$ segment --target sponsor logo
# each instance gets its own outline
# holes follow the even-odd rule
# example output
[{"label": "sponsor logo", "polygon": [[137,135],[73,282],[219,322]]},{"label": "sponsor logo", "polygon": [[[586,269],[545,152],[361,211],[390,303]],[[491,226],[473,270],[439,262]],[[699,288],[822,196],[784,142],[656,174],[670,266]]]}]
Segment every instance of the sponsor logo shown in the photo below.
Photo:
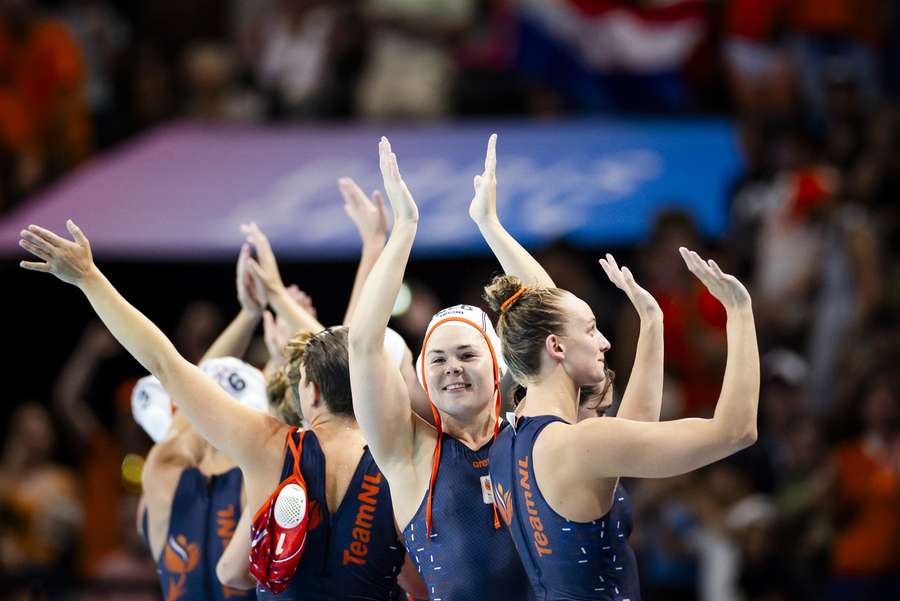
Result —
[{"label": "sponsor logo", "polygon": [[164,550],[164,565],[169,574],[165,597],[165,601],[175,601],[184,596],[187,579],[187,575],[198,566],[201,551],[196,543],[189,543],[184,535],[180,534],[175,536],[170,536]]},{"label": "sponsor logo", "polygon": [[502,484],[498,483],[496,487],[496,493],[494,497],[497,501],[497,505],[498,511],[508,527],[510,526],[512,519],[512,503],[510,491],[504,489]]},{"label": "sponsor logo", "polygon": [[382,473],[378,473],[374,475],[367,474],[363,477],[362,490],[357,496],[359,506],[354,527],[351,532],[352,540],[343,553],[343,565],[365,565],[368,552],[375,512],[377,507],[377,497],[383,481]]},{"label": "sponsor logo", "polygon": [[518,463],[519,485],[523,492],[526,510],[528,514],[528,522],[531,528],[534,545],[538,553],[538,557],[551,554],[550,542],[545,532],[544,527],[536,509],[528,471],[529,460],[527,456],[520,459]]}]

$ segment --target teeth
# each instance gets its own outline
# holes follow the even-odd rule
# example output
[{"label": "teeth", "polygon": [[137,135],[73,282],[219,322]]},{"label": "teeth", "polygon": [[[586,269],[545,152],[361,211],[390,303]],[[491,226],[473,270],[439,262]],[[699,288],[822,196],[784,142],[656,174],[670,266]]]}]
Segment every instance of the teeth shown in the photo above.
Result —
[{"label": "teeth", "polygon": [[462,389],[466,387],[466,384],[462,383],[457,383],[459,384],[451,384],[447,386],[446,385],[446,390],[455,390]]}]

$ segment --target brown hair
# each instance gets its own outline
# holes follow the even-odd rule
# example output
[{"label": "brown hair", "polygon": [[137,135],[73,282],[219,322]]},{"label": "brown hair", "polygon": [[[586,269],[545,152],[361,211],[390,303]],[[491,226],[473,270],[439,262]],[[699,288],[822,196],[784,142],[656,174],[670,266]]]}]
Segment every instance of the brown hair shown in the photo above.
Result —
[{"label": "brown hair", "polygon": [[266,388],[270,409],[275,416],[283,422],[294,427],[300,427],[302,424],[302,415],[298,412],[299,407],[295,408],[294,395],[289,393],[290,385],[287,374],[283,367],[277,369],[269,374],[266,381]]},{"label": "brown hair", "polygon": [[299,397],[297,388],[301,378],[300,367],[305,371],[307,380],[318,387],[323,400],[331,413],[354,417],[349,374],[347,327],[341,326],[326,329],[316,333],[302,332],[293,337],[285,346],[284,353],[286,361],[285,370],[293,396],[295,406],[299,408]]},{"label": "brown hair", "polygon": [[510,372],[517,383],[525,385],[529,377],[537,374],[540,368],[541,354],[547,335],[561,333],[564,327],[565,316],[558,305],[566,292],[558,288],[524,288],[521,280],[515,276],[501,275],[495,277],[484,290],[484,298],[494,310],[499,312],[497,330],[502,342],[503,356]]}]

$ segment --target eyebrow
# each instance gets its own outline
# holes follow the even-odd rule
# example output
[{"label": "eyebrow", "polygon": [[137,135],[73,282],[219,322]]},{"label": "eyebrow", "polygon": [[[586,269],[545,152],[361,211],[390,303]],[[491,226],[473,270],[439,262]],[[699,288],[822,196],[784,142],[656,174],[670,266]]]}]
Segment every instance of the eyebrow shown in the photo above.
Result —
[{"label": "eyebrow", "polygon": [[[470,344],[465,344],[456,347],[453,349],[457,352],[465,350],[475,350],[474,346]],[[447,351],[440,349],[430,349],[427,354],[446,354]]]}]

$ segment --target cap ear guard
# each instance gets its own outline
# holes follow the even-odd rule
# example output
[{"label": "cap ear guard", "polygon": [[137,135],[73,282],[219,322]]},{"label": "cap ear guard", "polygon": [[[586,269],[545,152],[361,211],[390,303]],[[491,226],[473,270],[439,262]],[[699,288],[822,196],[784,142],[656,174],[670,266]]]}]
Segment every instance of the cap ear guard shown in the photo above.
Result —
[{"label": "cap ear guard", "polygon": [[199,367],[223,389],[239,402],[245,406],[263,413],[268,413],[268,403],[265,378],[261,371],[249,364],[239,359],[233,357],[212,358],[202,362]]},{"label": "cap ear guard", "polygon": [[156,444],[164,439],[171,425],[173,418],[174,405],[170,397],[156,377],[148,375],[139,379],[132,391],[131,398],[132,412],[135,422],[139,424]]}]

